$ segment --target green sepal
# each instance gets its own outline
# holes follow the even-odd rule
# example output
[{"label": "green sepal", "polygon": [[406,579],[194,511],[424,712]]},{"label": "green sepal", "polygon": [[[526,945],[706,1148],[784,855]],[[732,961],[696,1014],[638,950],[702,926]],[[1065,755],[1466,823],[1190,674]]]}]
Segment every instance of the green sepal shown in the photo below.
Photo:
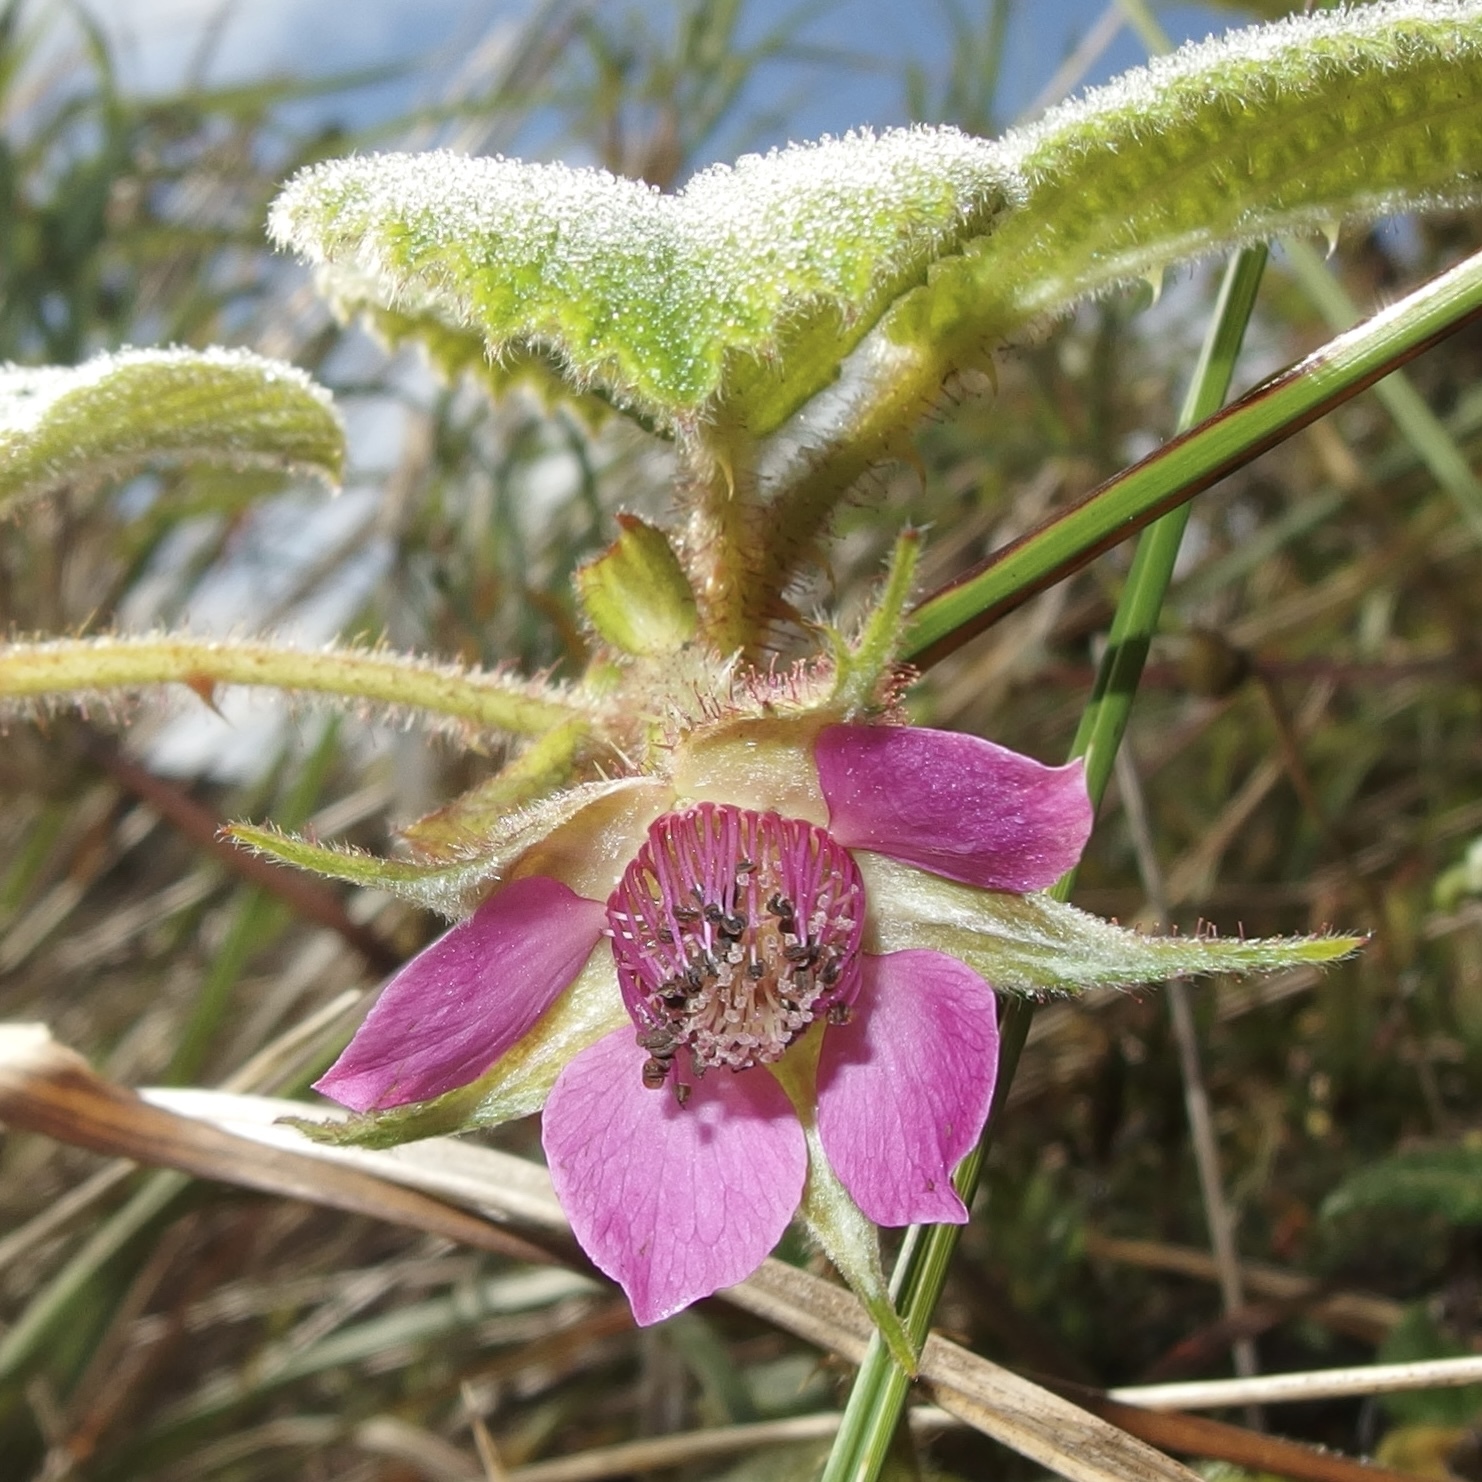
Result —
[{"label": "green sepal", "polygon": [[512,812],[571,784],[579,754],[592,729],[586,719],[575,718],[553,727],[521,750],[494,775],[451,801],[399,830],[415,859],[425,863],[451,863],[476,852]]},{"label": "green sepal", "polygon": [[469,914],[493,882],[503,877],[525,852],[592,805],[620,793],[648,785],[646,779],[619,779],[578,785],[501,816],[477,842],[436,862],[385,859],[364,850],[338,845],[326,845],[272,828],[245,824],[230,824],[223,832],[236,843],[284,864],[394,895],[455,920]]},{"label": "green sepal", "polygon": [[834,1172],[825,1155],[816,1125],[810,1120],[803,1124],[809,1164],[799,1218],[865,1307],[893,1358],[909,1374],[914,1377],[920,1362],[892,1300],[880,1253],[878,1228],[859,1209]]},{"label": "green sepal", "polygon": [[843,720],[852,720],[885,710],[893,698],[895,667],[902,644],[906,618],[906,606],[912,596],[920,553],[920,533],[906,528],[897,538],[883,585],[877,601],[865,619],[853,644],[846,644],[836,635],[831,635],[837,676],[832,699]]},{"label": "green sepal", "polygon": [[827,1158],[816,1125],[816,1074],[823,1036],[817,1031],[795,1044],[783,1058],[768,1067],[790,1099],[802,1125],[809,1163],[798,1217],[864,1305],[891,1354],[906,1372],[914,1376],[920,1362],[892,1301],[880,1255],[878,1227],[863,1214],[837,1176]]},{"label": "green sepal", "polygon": [[1024,895],[986,890],[950,881],[879,854],[854,853],[872,905],[866,947],[877,954],[919,948],[943,952],[967,963],[1000,993],[1074,995],[1094,987],[1129,987],[1193,974],[1254,972],[1331,962],[1357,951],[1364,937],[1333,935],[1244,940],[1207,935],[1155,936],[1127,929],[1038,892]]},{"label": "green sepal", "polygon": [[578,1053],[630,1021],[619,991],[609,942],[600,942],[575,980],[521,1039],[475,1081],[438,1097],[382,1111],[372,1111],[330,1121],[296,1118],[284,1119],[314,1140],[331,1145],[385,1148],[427,1137],[449,1135],[495,1126],[540,1111],[562,1069]]},{"label": "green sepal", "polygon": [[579,567],[574,577],[581,609],[597,633],[612,646],[634,657],[660,657],[675,653],[694,639],[699,621],[695,595],[666,533],[632,514],[618,514],[619,538],[605,552]]},{"label": "green sepal", "polygon": [[109,694],[140,692],[158,684],[183,683],[210,703],[218,686],[249,685],[320,697],[335,705],[353,705],[361,714],[441,728],[470,746],[488,735],[541,735],[570,722],[587,723],[591,712],[585,695],[546,680],[524,680],[504,671],[471,669],[381,649],[329,646],[318,649],[291,648],[271,641],[164,634],[104,634],[79,638],[0,643],[0,718],[68,704],[90,706]]},{"label": "green sepal", "polygon": [[344,465],[344,433],[328,392],[296,368],[242,350],[124,350],[72,368],[0,368],[0,511],[68,486],[89,488],[126,478],[161,463],[202,462],[237,468],[268,468],[314,476],[337,488]]}]

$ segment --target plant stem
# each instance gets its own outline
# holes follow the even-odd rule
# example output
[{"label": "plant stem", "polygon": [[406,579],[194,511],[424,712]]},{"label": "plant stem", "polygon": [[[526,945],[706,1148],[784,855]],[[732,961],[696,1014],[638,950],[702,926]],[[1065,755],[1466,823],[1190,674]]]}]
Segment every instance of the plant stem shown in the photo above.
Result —
[{"label": "plant stem", "polygon": [[584,713],[579,700],[556,689],[490,672],[442,666],[392,652],[361,650],[299,650],[270,643],[170,636],[137,638],[111,637],[0,644],[0,718],[18,702],[92,700],[111,691],[128,691],[172,682],[186,684],[211,704],[217,685],[269,686],[280,690],[311,692],[452,720],[481,731],[539,734]]}]

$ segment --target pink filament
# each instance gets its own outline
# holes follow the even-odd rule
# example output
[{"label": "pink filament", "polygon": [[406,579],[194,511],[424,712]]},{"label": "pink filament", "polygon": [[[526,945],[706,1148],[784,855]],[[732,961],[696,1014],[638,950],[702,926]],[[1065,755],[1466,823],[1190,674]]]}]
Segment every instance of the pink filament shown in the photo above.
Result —
[{"label": "pink filament", "polygon": [[638,1043],[651,1054],[643,1069],[646,1085],[672,1084],[682,1102],[689,1080],[719,1066],[739,1070],[774,1061],[817,1017],[845,1018],[859,987],[859,951],[866,907],[862,882],[851,855],[824,830],[801,820],[705,802],[692,810],[664,815],[651,825],[646,840],[608,902],[607,915],[623,996],[638,1029]]}]

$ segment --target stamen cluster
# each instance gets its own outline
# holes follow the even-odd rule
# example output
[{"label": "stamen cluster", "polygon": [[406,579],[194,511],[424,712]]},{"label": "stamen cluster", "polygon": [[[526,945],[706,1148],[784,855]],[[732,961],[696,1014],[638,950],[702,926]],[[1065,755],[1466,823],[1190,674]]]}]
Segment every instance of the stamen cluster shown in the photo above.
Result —
[{"label": "stamen cluster", "polygon": [[735,1071],[773,1062],[819,1017],[845,1023],[859,987],[859,951],[866,909],[863,884],[852,857],[826,831],[802,820],[705,802],[658,818],[606,905],[621,991],[638,1028],[637,1043],[649,1053],[641,1074],[645,1085],[657,1090],[670,1082],[681,1105],[689,1096],[689,1080],[720,1066]]}]

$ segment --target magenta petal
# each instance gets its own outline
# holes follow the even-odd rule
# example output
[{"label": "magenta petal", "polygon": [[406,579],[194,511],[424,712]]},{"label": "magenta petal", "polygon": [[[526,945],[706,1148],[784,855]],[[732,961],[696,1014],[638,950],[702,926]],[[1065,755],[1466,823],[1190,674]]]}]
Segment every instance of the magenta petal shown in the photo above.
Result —
[{"label": "magenta petal", "polygon": [[821,788],[830,810],[829,832],[847,847],[883,853],[948,878],[989,889],[1020,892],[1045,888],[1079,860],[1093,819],[1080,761],[1052,768],[975,736],[923,728],[840,725],[823,729],[815,746]]},{"label": "magenta petal", "polygon": [[470,916],[411,960],[391,979],[345,1051],[315,1086],[323,1094],[358,1111],[387,1108],[434,1097],[473,1081],[528,1031],[578,973],[598,941],[606,918],[604,905],[578,896],[564,884],[548,877],[530,877],[503,886]]},{"label": "magenta petal", "polygon": [[996,1077],[998,1046],[995,997],[986,982],[958,959],[934,951],[910,950],[864,959],[862,988],[850,1024],[826,1028],[818,1075],[818,1130],[829,1162],[862,1211],[877,1224],[895,1226],[921,1222],[963,1223],[968,1214],[949,1180],[952,1170],[977,1141],[987,1118]]},{"label": "magenta petal", "polygon": [[715,1070],[694,1084],[688,1104],[680,1108],[670,1087],[648,1090],[640,1076],[647,1053],[635,1046],[633,1029],[624,1027],[578,1054],[560,1073],[543,1112],[543,1139],[554,1187],[578,1240],[597,1266],[623,1286],[638,1324],[651,1324],[752,1273],[775,1246],[800,1202],[806,1170],[806,1150],[801,1124],[777,1081],[765,1069]]}]

